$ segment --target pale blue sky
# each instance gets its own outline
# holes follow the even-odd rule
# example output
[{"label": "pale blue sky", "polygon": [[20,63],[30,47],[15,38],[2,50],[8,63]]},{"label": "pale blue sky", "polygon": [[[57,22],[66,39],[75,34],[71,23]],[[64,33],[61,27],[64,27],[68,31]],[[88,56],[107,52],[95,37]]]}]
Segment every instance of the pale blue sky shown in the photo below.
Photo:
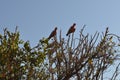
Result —
[{"label": "pale blue sky", "polygon": [[84,24],[86,24],[87,25],[86,30],[89,33],[94,33],[96,30],[100,32],[105,30],[106,27],[109,26],[111,32],[115,33],[119,35],[120,23],[120,0],[0,0],[0,32],[2,32],[2,30],[4,27],[8,27],[12,32],[15,28],[15,26],[19,26],[19,30],[21,34],[21,38],[24,40],[30,40],[31,44],[35,44],[43,37],[48,37],[50,33],[54,28],[56,25],[58,28],[58,33],[61,28],[63,36],[65,36],[66,33],[69,27],[75,22],[77,25],[76,27],[77,29],[75,33],[75,35],[78,35],[79,31]]}]

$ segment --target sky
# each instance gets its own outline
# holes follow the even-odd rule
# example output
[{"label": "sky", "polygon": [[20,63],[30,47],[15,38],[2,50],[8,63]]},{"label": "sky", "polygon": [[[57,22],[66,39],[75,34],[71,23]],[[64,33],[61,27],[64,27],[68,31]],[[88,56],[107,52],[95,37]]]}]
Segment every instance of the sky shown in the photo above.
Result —
[{"label": "sky", "polygon": [[119,35],[120,17],[120,1],[118,0],[0,0],[0,33],[4,32],[3,31],[3,28],[7,27],[9,30],[14,31],[15,27],[18,26],[18,30],[19,30],[21,35],[21,39],[30,41],[32,45],[35,45],[38,41],[44,37],[48,37],[51,32],[54,28],[54,27],[58,27],[58,34],[60,30],[62,30],[62,34],[65,38],[65,34],[67,33],[67,31],[72,24],[75,23],[77,24],[76,29],[75,35],[77,36],[79,33],[79,32],[83,25],[86,25],[86,29],[85,27],[86,32],[91,34],[96,32],[97,31],[101,32],[106,30],[104,29],[107,27],[109,27],[110,32],[114,33]]},{"label": "sky", "polygon": [[72,24],[74,23],[78,24],[76,26],[75,36],[79,36],[79,32],[83,25],[86,25],[85,31],[88,33],[92,34],[96,32],[96,31],[101,32],[105,31],[106,27],[109,27],[109,31],[118,35],[120,34],[120,0],[0,0],[0,33],[3,33],[3,28],[7,27],[10,31],[14,31],[15,27],[18,26],[18,30],[19,30],[21,35],[20,38],[26,41],[29,40],[32,46],[36,45],[40,39],[48,37],[52,30],[56,27],[58,27],[58,34],[61,29],[62,31],[62,36],[65,37],[67,37],[64,35],[68,32],[67,31]]}]

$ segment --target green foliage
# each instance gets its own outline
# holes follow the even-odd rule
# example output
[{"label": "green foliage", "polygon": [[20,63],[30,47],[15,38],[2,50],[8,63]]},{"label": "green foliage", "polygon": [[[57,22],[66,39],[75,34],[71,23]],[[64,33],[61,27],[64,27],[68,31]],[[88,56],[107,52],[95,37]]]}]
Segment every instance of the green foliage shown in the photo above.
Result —
[{"label": "green foliage", "polygon": [[20,34],[17,30],[17,27],[15,31],[16,32],[11,32],[7,30],[7,28],[4,29],[4,35],[0,34],[0,79],[7,80],[9,79],[10,80],[28,79],[32,77],[33,75],[35,80],[36,79],[38,78],[38,75],[41,75],[41,71],[36,69],[38,68],[36,67],[40,67],[42,64],[44,60],[45,56],[44,52],[43,52],[36,47],[37,48],[31,48],[29,41],[26,41],[26,42],[20,39]]}]

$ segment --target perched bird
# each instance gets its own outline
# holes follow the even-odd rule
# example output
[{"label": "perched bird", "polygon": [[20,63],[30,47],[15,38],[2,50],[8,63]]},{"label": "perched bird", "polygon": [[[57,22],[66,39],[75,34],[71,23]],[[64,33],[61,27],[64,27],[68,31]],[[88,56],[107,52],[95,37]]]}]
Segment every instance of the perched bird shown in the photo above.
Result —
[{"label": "perched bird", "polygon": [[76,24],[75,22],[69,29],[66,35],[67,36],[71,33],[75,32],[75,28]]},{"label": "perched bird", "polygon": [[48,40],[55,36],[57,32],[57,27],[55,27],[55,28],[51,33],[48,38]]}]

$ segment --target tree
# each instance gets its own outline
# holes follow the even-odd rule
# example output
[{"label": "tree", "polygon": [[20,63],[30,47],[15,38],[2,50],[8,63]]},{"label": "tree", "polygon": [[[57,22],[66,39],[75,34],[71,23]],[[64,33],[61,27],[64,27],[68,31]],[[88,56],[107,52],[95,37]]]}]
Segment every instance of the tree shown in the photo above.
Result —
[{"label": "tree", "polygon": [[0,79],[5,80],[16,80],[25,79],[29,80],[33,78],[33,79],[37,79],[39,75],[40,76],[43,76],[41,75],[45,73],[44,72],[40,70],[38,72],[37,68],[38,69],[37,67],[41,67],[42,62],[44,61],[45,55],[44,53],[37,48],[31,48],[30,45],[29,41],[24,41],[20,39],[19,38],[20,35],[18,31],[17,32],[17,28],[16,26],[15,32],[11,32],[7,30],[7,28],[4,29],[4,35],[0,34]]},{"label": "tree", "polygon": [[[50,74],[50,80],[67,80],[71,79],[84,80],[103,80],[105,77],[105,72],[109,67],[113,65],[113,64],[119,57],[118,51],[117,48],[119,47],[117,43],[113,39],[113,37],[117,37],[117,38],[119,42],[119,36],[118,36],[114,34],[110,34],[108,28],[106,28],[106,31],[100,35],[101,34],[97,32],[92,36],[88,35],[90,34],[85,35],[83,34],[84,26],[79,33],[79,38],[74,38],[74,33],[67,38],[67,40],[65,40],[62,36],[62,34],[60,30],[60,35],[58,40],[56,37],[51,41],[43,43],[44,44],[46,44],[45,50],[46,52],[46,58],[45,63],[48,64],[47,68],[48,74]],[[116,79],[118,75],[117,71],[115,71],[114,75],[117,73],[117,76],[112,76],[111,79],[111,80],[115,80],[115,77]],[[116,68],[118,71],[119,63],[118,66]]]},{"label": "tree", "polygon": [[[109,31],[107,27],[105,32],[101,34],[97,32],[92,36],[89,34],[83,34],[84,28],[84,26],[79,33],[79,38],[75,38],[73,33],[69,35],[65,38],[62,37],[62,35],[61,31],[58,39],[56,36],[53,37],[49,40],[46,38],[41,39],[36,46],[32,47],[30,45],[29,41],[24,41],[20,39],[20,35],[19,30],[18,32],[16,27],[15,32],[11,32],[7,30],[7,28],[4,29],[4,35],[0,34],[0,79],[5,80],[56,80],[68,80],[72,79],[81,80],[101,80],[105,79],[105,74],[108,69],[119,59],[119,49],[118,51],[119,45],[120,44],[115,41],[116,40],[120,41],[120,37],[114,34],[109,33]],[[119,62],[113,73],[114,74],[109,77],[109,79],[114,80],[118,78],[116,77],[120,74],[118,72],[120,63]]]}]

